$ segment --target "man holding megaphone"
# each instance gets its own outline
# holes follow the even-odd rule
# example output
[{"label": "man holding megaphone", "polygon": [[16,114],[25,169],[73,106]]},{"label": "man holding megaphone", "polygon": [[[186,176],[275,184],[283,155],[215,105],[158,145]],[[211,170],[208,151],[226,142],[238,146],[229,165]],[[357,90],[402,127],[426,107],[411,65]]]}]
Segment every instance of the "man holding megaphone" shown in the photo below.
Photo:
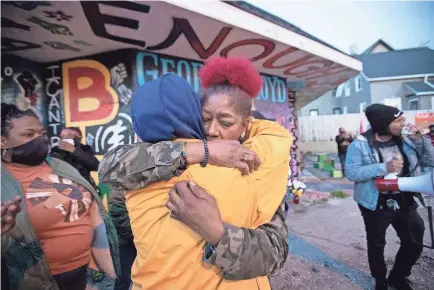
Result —
[{"label": "man holding megaphone", "polygon": [[[434,167],[434,149],[429,140],[416,130],[409,132],[409,136],[401,134],[406,122],[403,112],[396,108],[380,104],[374,104],[365,109],[366,116],[371,126],[370,130],[360,136],[349,146],[346,161],[346,177],[355,182],[354,199],[358,202],[365,224],[367,239],[369,264],[372,276],[376,279],[376,289],[388,289],[388,284],[399,290],[409,290],[413,289],[408,278],[414,265],[420,256],[423,249],[424,223],[417,211],[418,206],[414,198],[415,196],[424,204],[423,198],[419,192],[413,192],[409,189],[402,190],[399,186],[377,186],[385,176],[392,176],[405,178],[419,176],[426,172],[432,171]],[[386,230],[390,225],[394,227],[401,241],[401,246],[397,254],[393,268],[387,278],[387,269],[384,259],[384,254]],[[425,182],[429,182],[427,177]]]}]

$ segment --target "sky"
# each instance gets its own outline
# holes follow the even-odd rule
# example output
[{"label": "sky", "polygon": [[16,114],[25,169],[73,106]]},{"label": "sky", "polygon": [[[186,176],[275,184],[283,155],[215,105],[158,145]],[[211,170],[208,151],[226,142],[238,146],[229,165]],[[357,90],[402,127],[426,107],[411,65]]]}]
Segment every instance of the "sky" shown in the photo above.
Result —
[{"label": "sky", "polygon": [[429,42],[427,46],[434,50],[434,2],[397,1],[317,1],[265,0],[254,0],[248,2],[287,21],[314,36],[349,54],[352,44],[356,53],[361,53],[380,38],[395,49],[402,49],[418,47]]}]

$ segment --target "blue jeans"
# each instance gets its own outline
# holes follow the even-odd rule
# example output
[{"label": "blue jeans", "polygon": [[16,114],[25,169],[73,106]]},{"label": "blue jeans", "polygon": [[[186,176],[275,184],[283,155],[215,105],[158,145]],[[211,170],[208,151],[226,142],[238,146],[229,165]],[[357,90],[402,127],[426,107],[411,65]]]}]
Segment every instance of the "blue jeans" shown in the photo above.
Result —
[{"label": "blue jeans", "polygon": [[345,165],[346,157],[346,153],[339,153],[338,156],[340,161],[343,174],[344,178],[345,176]]},{"label": "blue jeans", "polygon": [[116,282],[116,290],[129,290],[132,282],[131,279],[131,269],[137,254],[135,246],[132,240],[125,244],[120,245],[119,249],[121,269],[121,275]]}]

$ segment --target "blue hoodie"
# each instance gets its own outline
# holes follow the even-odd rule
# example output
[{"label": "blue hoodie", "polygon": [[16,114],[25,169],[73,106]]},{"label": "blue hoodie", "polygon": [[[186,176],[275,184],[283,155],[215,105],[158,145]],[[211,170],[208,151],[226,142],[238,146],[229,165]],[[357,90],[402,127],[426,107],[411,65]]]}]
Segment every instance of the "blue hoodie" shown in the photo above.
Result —
[{"label": "blue hoodie", "polygon": [[186,80],[175,74],[166,74],[140,86],[134,91],[131,108],[131,113],[134,130],[143,142],[155,143],[167,140],[173,140],[178,138],[195,139],[205,139],[205,133],[202,120],[201,111],[201,101],[199,95],[194,91]]}]

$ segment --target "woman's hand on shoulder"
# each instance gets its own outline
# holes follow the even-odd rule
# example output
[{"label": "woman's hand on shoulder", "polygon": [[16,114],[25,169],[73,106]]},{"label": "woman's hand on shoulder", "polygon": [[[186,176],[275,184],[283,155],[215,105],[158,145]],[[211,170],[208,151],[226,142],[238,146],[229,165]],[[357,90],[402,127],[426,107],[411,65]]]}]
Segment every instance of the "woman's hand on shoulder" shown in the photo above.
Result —
[{"label": "woman's hand on shoulder", "polygon": [[261,164],[260,159],[254,151],[244,148],[238,141],[232,140],[218,140],[214,141],[208,141],[209,155],[209,163],[215,165],[219,166],[232,168],[236,168],[241,171],[243,175],[247,175],[258,169]]}]

